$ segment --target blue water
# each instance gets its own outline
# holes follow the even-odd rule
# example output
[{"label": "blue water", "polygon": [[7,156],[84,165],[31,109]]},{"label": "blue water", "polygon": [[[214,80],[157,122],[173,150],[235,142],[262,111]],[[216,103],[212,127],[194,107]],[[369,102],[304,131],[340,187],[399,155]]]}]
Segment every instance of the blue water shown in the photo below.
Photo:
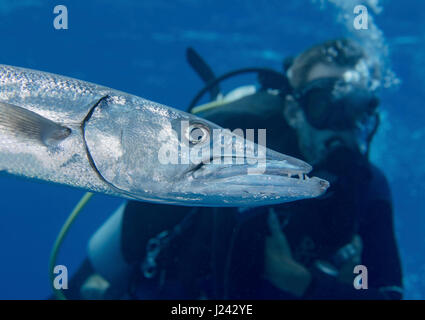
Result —
[{"label": "blue water", "polygon": [[[152,0],[130,1],[96,0],[84,1],[0,0],[0,63],[37,69],[74,77],[108,86],[182,109],[186,108],[190,100],[202,84],[185,62],[185,48],[192,45],[208,60],[218,74],[240,67],[263,66],[279,69],[284,56],[296,54],[312,44],[347,34],[336,19],[340,13],[332,4],[320,5],[320,1],[302,0],[202,0]],[[384,123],[374,142],[372,159],[387,174],[394,196],[396,234],[399,244],[405,277],[406,299],[425,299],[425,185],[425,150],[423,146],[425,110],[423,104],[425,93],[422,77],[425,73],[425,3],[413,0],[388,0],[382,2],[383,11],[375,17],[376,26],[383,32],[383,38],[389,49],[389,61],[395,74],[401,81],[400,85],[383,91],[382,104],[385,112]],[[9,176],[0,176],[0,299],[43,299],[49,294],[48,259],[52,244],[63,222],[83,192],[70,188],[20,179]],[[70,273],[76,269],[85,255],[87,239],[120,202],[120,199],[97,195],[75,224],[65,242],[58,262],[67,265]],[[69,30],[54,30],[53,25],[53,7],[59,4],[67,5],[69,16]]]}]

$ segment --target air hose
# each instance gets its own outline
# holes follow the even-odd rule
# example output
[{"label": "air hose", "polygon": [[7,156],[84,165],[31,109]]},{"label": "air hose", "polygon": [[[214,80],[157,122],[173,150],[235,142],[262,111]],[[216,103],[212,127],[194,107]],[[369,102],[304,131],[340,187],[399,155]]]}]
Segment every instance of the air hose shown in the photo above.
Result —
[{"label": "air hose", "polygon": [[77,217],[78,217],[82,210],[89,201],[94,194],[90,192],[86,192],[74,208],[63,225],[56,239],[52,249],[49,261],[49,277],[52,288],[55,295],[58,300],[65,300],[67,299],[61,289],[56,289],[54,285],[54,270],[56,263],[56,261],[59,251],[64,239],[68,232],[71,226],[75,221]]},{"label": "air hose", "polygon": [[259,75],[269,75],[273,77],[278,78],[282,80],[286,79],[283,74],[271,69],[263,68],[252,67],[250,68],[245,68],[232,71],[224,74],[207,83],[198,93],[193,99],[189,105],[188,109],[187,109],[190,114],[193,109],[206,92],[208,92],[212,88],[221,82],[227,79],[238,75],[250,73],[255,73]]}]

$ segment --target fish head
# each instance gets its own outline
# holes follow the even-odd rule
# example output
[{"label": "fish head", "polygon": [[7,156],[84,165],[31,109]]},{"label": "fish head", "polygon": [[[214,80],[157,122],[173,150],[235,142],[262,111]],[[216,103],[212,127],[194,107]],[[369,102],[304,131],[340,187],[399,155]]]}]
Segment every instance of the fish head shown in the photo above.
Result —
[{"label": "fish head", "polygon": [[[169,193],[189,199],[195,203],[210,206],[249,206],[273,204],[320,196],[325,192],[329,185],[327,181],[314,177],[309,178],[307,174],[313,169],[310,165],[296,158],[276,152],[266,147],[266,130],[242,129],[229,130],[218,126],[206,120],[191,116],[173,127],[180,128],[180,135],[176,135],[180,149],[179,157],[180,163],[168,164],[174,176],[173,182],[170,186]],[[161,151],[159,157],[164,155]]]},{"label": "fish head", "polygon": [[252,206],[273,204],[320,196],[329,186],[328,182],[316,177],[306,177],[312,168],[309,164],[295,158],[271,150],[266,147],[266,130],[246,130],[238,129],[231,131],[206,120],[185,112],[141,99],[136,106],[127,104],[119,108],[106,108],[101,106],[94,112],[86,127],[86,134],[89,150],[97,169],[104,179],[120,193],[128,198],[172,204],[199,206]]}]

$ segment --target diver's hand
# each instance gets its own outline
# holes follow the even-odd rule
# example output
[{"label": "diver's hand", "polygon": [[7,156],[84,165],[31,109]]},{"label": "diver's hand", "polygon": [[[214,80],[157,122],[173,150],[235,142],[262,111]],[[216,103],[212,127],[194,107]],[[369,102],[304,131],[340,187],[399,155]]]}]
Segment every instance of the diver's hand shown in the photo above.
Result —
[{"label": "diver's hand", "polygon": [[277,216],[273,209],[270,209],[268,220],[268,223],[271,235],[266,238],[265,247],[265,270],[264,277],[278,288],[291,293],[298,297],[302,296],[309,285],[311,281],[311,274],[307,269],[292,258],[290,247],[284,234],[281,229]]},{"label": "diver's hand", "polygon": [[345,283],[350,284],[353,282],[354,276],[353,271],[355,266],[361,264],[361,258],[363,246],[361,237],[359,235],[355,235],[352,240],[350,244],[351,245],[353,250],[354,250],[354,254],[348,259],[344,263],[340,268],[338,277],[340,281]]}]

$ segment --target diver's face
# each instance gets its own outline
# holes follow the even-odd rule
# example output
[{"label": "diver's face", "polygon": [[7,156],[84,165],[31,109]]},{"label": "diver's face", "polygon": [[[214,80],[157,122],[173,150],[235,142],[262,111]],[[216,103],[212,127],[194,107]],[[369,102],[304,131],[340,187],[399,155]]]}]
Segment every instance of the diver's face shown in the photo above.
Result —
[{"label": "diver's face", "polygon": [[319,64],[311,69],[305,85],[299,89],[295,89],[294,97],[288,97],[284,112],[284,116],[290,126],[297,132],[299,149],[307,161],[313,165],[325,159],[331,151],[339,147],[345,147],[358,152],[365,153],[367,149],[367,141],[371,132],[376,128],[377,122],[376,108],[378,103],[377,98],[355,82],[346,80],[347,76],[353,73],[350,69],[332,67]]},{"label": "diver's face", "polygon": [[362,151],[361,147],[364,143],[358,139],[357,133],[353,130],[338,131],[325,129],[317,129],[314,127],[307,121],[303,110],[299,107],[299,123],[295,126],[298,138],[298,146],[306,161],[314,165],[325,159],[335,148],[342,147],[346,147],[355,151]]},{"label": "diver's face", "polygon": [[298,139],[298,147],[306,161],[314,165],[320,162],[326,158],[330,152],[339,147],[346,147],[356,151],[362,151],[362,147],[365,143],[358,136],[357,132],[354,130],[343,130],[317,129],[309,123],[303,110],[296,101],[293,101],[288,103],[284,111],[284,115],[289,125],[296,131]]}]

